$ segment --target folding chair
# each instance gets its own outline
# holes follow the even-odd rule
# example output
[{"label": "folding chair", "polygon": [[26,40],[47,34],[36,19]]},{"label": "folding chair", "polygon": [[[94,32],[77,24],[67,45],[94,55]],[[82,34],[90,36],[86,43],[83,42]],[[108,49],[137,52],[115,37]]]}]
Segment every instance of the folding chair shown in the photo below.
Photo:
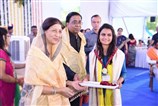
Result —
[{"label": "folding chair", "polygon": [[146,57],[148,58],[146,58],[149,65],[150,76],[149,83],[150,90],[153,91],[153,80],[154,76],[155,76],[153,71],[154,67],[154,66],[156,63],[156,61],[152,60],[147,56]]}]

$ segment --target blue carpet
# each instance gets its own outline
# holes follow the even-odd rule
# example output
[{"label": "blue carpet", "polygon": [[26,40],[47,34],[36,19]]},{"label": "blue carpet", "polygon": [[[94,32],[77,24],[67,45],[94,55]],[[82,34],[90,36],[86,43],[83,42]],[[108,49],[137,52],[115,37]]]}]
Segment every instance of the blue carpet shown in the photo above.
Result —
[{"label": "blue carpet", "polygon": [[152,92],[150,91],[149,84],[149,69],[135,68],[128,68],[127,71],[128,69],[126,81],[121,90],[122,96],[122,101],[123,106],[158,106],[158,82],[154,77],[154,91]]},{"label": "blue carpet", "polygon": [[[137,68],[127,68],[127,75],[125,83],[124,82],[123,86],[121,90],[122,98],[122,105],[125,106],[158,106],[158,82],[154,77],[154,91],[152,92],[150,91],[149,84],[149,69]],[[88,104],[83,104],[83,106],[88,106]]]}]

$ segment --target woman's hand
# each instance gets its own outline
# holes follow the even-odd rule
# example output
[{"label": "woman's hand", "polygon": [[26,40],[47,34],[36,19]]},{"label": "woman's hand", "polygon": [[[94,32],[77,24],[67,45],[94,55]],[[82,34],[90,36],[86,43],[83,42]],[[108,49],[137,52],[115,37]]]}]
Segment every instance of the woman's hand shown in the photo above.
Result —
[{"label": "woman's hand", "polygon": [[80,79],[78,74],[75,74],[73,80],[75,81],[79,81]]},{"label": "woman's hand", "polygon": [[73,90],[78,92],[83,91],[87,89],[87,87],[83,87],[78,84],[82,82],[83,81],[67,81],[67,86],[68,86],[73,89]]},{"label": "woman's hand", "polygon": [[122,77],[120,77],[117,82],[118,86],[119,84],[118,88],[119,90],[122,86],[122,82],[124,81],[124,78]]},{"label": "woman's hand", "polygon": [[89,75],[88,74],[84,77],[83,81],[89,81]]},{"label": "woman's hand", "polygon": [[22,78],[18,78],[17,81],[17,83],[21,86],[23,86],[24,80],[23,76]]},{"label": "woman's hand", "polygon": [[63,87],[65,88],[60,88],[56,89],[56,92],[62,95],[67,98],[68,98],[72,97],[75,93],[73,90],[68,87]]}]

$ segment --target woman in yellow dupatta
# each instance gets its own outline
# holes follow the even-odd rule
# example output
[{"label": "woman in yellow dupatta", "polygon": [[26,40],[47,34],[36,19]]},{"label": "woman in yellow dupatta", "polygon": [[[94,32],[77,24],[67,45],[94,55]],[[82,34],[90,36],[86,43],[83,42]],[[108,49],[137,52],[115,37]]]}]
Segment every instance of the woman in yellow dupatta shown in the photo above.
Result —
[{"label": "woman in yellow dupatta", "polygon": [[29,50],[26,62],[26,67],[24,81],[25,85],[24,83],[23,89],[21,95],[20,106],[28,105],[28,106],[32,105],[49,106],[68,106],[70,105],[69,101],[68,97],[69,98],[74,95],[74,91],[67,87],[66,86],[66,81],[67,79],[65,71],[63,66],[63,62],[62,58],[60,54],[62,29],[62,23],[58,19],[51,17],[45,20],[42,25],[42,31],[41,35],[38,35],[33,41],[30,50]]},{"label": "woman in yellow dupatta", "polygon": [[[124,53],[120,50],[116,48],[116,36],[114,30],[112,26],[108,24],[103,24],[99,30],[98,34],[97,43],[96,47],[91,52],[89,56],[90,61],[89,59],[90,65],[89,63],[90,75],[90,81],[95,81],[99,82],[103,81],[103,77],[104,78],[104,81],[107,81],[111,83],[115,83],[119,84],[118,89],[109,89],[95,88],[90,88],[90,95],[89,106],[120,106],[122,105],[121,98],[120,89],[122,86],[122,82],[123,82],[126,75],[125,57]],[[106,72],[103,70],[107,70],[106,74],[106,78],[102,76],[106,73],[103,74],[103,71]]]}]

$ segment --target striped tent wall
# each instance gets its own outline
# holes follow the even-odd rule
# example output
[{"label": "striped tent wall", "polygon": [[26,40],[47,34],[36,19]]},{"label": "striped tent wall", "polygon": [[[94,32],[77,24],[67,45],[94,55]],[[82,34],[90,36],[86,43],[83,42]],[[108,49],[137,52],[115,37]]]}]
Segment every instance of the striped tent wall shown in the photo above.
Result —
[{"label": "striped tent wall", "polygon": [[38,29],[39,32],[41,25],[43,21],[43,14],[42,10],[43,12],[42,8],[43,10],[42,5],[42,0],[34,0],[31,2],[32,16],[32,25],[36,25]]},{"label": "striped tent wall", "polygon": [[30,32],[31,34],[31,27],[32,25],[36,25],[38,28],[39,29],[43,21],[42,6],[42,0],[22,0],[24,1],[24,5],[20,5],[18,1],[15,3],[15,0],[1,0],[0,3],[0,8],[1,22],[1,26],[7,26],[11,24],[13,24],[13,35],[18,36],[27,36]]}]

